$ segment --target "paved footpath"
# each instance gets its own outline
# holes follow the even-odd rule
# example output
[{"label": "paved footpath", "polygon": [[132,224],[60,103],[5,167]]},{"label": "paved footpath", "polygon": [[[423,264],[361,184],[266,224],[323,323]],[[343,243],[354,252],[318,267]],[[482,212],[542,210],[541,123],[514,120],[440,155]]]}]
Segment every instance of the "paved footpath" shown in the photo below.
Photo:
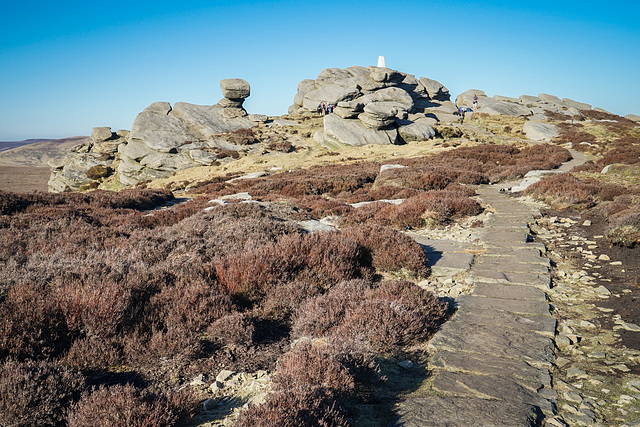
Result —
[{"label": "paved footpath", "polygon": [[496,211],[485,223],[480,240],[486,251],[480,255],[467,276],[473,287],[472,294],[456,298],[457,312],[430,341],[431,391],[407,399],[398,405],[399,418],[394,425],[411,426],[520,426],[539,425],[544,417],[555,412],[556,393],[552,390],[549,370],[554,360],[554,335],[557,322],[550,314],[545,292],[550,286],[549,261],[541,256],[542,245],[530,241],[528,223],[540,212],[502,194],[498,185],[478,188],[479,197]]}]

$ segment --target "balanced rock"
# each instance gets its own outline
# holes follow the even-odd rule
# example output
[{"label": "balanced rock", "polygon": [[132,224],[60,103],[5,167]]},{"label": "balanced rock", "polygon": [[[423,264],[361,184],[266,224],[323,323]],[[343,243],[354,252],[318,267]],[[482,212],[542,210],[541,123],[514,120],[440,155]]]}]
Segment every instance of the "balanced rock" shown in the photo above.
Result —
[{"label": "balanced rock", "polygon": [[357,116],[366,127],[372,129],[384,129],[395,123],[398,110],[394,102],[373,102],[372,103],[366,104],[364,108],[364,113]]},{"label": "balanced rock", "polygon": [[220,81],[220,85],[224,97],[230,99],[244,99],[250,97],[250,87],[249,83],[242,79],[224,79]]}]

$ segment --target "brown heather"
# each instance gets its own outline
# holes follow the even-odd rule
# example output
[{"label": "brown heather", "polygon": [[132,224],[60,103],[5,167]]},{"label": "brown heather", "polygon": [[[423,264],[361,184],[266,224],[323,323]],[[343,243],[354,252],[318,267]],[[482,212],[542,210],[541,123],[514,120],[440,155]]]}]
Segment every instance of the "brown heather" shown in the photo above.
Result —
[{"label": "brown heather", "polygon": [[[154,210],[174,198],[170,191],[139,188],[115,192],[48,194],[0,193],[0,370],[1,423],[12,425],[170,425],[184,418],[194,408],[192,399],[173,392],[170,381],[225,367],[239,370],[276,369],[274,392],[264,405],[250,408],[239,419],[238,425],[348,425],[336,398],[366,399],[367,390],[380,379],[375,356],[397,353],[403,346],[425,341],[447,316],[447,305],[411,282],[375,282],[395,271],[418,278],[430,274],[422,248],[396,229],[446,222],[482,211],[470,186],[516,176],[529,170],[556,166],[567,157],[567,151],[553,145],[520,149],[498,146],[484,146],[471,149],[460,149],[425,158],[397,160],[408,167],[399,176],[379,177],[380,164],[372,162],[318,167],[229,184],[225,181],[239,174],[217,178],[192,189],[198,196],[168,209]],[[332,214],[344,227],[341,231],[306,233],[295,221],[321,218]],[[211,198],[244,191],[265,203],[232,203],[205,211]],[[355,210],[349,203],[401,197],[408,200],[398,206],[378,202]],[[234,141],[249,143],[253,135],[229,134]],[[291,342],[298,337],[312,337],[312,342],[303,341],[289,351]],[[636,221],[622,216],[621,224]]]}]

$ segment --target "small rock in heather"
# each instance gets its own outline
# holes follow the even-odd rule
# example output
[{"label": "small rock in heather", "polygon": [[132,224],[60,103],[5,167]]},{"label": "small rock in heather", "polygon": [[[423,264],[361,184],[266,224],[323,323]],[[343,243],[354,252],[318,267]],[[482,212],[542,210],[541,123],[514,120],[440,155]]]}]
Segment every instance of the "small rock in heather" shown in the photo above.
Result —
[{"label": "small rock in heather", "polygon": [[227,370],[223,370],[217,375],[216,380],[216,381],[221,383],[224,384],[224,382],[228,380],[231,376],[235,374],[235,372],[233,371]]},{"label": "small rock in heather", "polygon": [[407,369],[411,369],[417,366],[415,363],[410,360],[406,360],[399,362],[398,365],[403,368],[409,370]]},{"label": "small rock in heather", "polygon": [[203,382],[204,376],[205,375],[201,374],[195,377],[194,377],[190,383],[191,386],[200,386],[205,385],[204,380]]},{"label": "small rock in heather", "polygon": [[622,325],[625,330],[630,331],[636,332],[640,332],[640,326],[631,323],[623,322]]}]

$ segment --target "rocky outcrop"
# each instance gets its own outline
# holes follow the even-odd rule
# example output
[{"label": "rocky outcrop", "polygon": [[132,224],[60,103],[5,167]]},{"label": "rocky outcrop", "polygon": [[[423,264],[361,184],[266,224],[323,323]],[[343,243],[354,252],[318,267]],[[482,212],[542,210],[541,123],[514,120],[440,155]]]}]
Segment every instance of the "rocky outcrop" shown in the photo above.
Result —
[{"label": "rocky outcrop", "polygon": [[[380,144],[391,144],[432,138],[436,133],[430,125],[439,119],[436,113],[451,114],[455,111],[455,107],[449,100],[450,96],[447,88],[437,81],[424,78],[418,79],[412,75],[382,67],[361,67],[356,66],[343,69],[331,68],[323,70],[315,80],[306,79],[300,82],[289,113],[309,114],[315,112],[318,105],[323,102],[336,106],[334,113],[324,118],[324,131],[317,136],[321,141],[351,145]],[[418,124],[417,119],[425,119]]]},{"label": "rocky outcrop", "polygon": [[221,151],[239,151],[255,141],[250,130],[246,135],[238,133],[251,128],[258,122],[267,121],[266,116],[258,115],[248,116],[243,107],[243,102],[250,94],[250,85],[242,79],[225,79],[220,82],[223,98],[215,105],[195,105],[178,101],[173,107],[167,102],[154,102],[137,115],[130,131],[119,131],[113,134],[108,127],[94,128],[91,138],[85,143],[76,146],[66,158],[50,165],[52,169],[48,190],[55,192],[93,188],[115,172],[120,183],[127,186],[148,180],[167,177],[179,170],[204,165],[210,165],[216,162]]},{"label": "rocky outcrop", "polygon": [[51,171],[48,187],[50,192],[75,191],[96,188],[98,183],[114,173],[117,154],[120,146],[126,143],[129,132],[123,129],[113,133],[109,127],[95,127],[89,139],[73,147],[67,156],[59,160],[51,160],[49,164]]},{"label": "rocky outcrop", "polygon": [[471,89],[459,95],[456,99],[456,107],[472,107],[474,94],[478,99],[478,107],[476,111],[492,115],[522,116],[531,117],[535,120],[542,120],[546,117],[544,112],[550,112],[565,115],[569,117],[578,116],[582,116],[581,110],[592,110],[589,104],[580,103],[566,98],[561,99],[556,96],[542,93],[537,96],[525,95],[515,98],[497,95],[492,98],[487,96],[483,90]]},{"label": "rocky outcrop", "polygon": [[624,116],[626,119],[634,121],[640,123],[640,115],[630,114]]},{"label": "rocky outcrop", "polygon": [[216,155],[219,150],[239,150],[241,147],[222,138],[222,134],[250,128],[255,125],[255,121],[248,117],[246,112],[242,107],[244,100],[250,93],[249,83],[240,79],[227,79],[220,82],[224,98],[216,105],[197,105],[181,102],[176,103],[172,108],[170,104],[165,102],[154,103],[138,114],[133,124],[128,143],[120,149],[121,162],[117,171],[120,182],[126,185],[133,185],[141,181],[167,177],[179,170],[197,166],[210,165],[217,161]]}]

